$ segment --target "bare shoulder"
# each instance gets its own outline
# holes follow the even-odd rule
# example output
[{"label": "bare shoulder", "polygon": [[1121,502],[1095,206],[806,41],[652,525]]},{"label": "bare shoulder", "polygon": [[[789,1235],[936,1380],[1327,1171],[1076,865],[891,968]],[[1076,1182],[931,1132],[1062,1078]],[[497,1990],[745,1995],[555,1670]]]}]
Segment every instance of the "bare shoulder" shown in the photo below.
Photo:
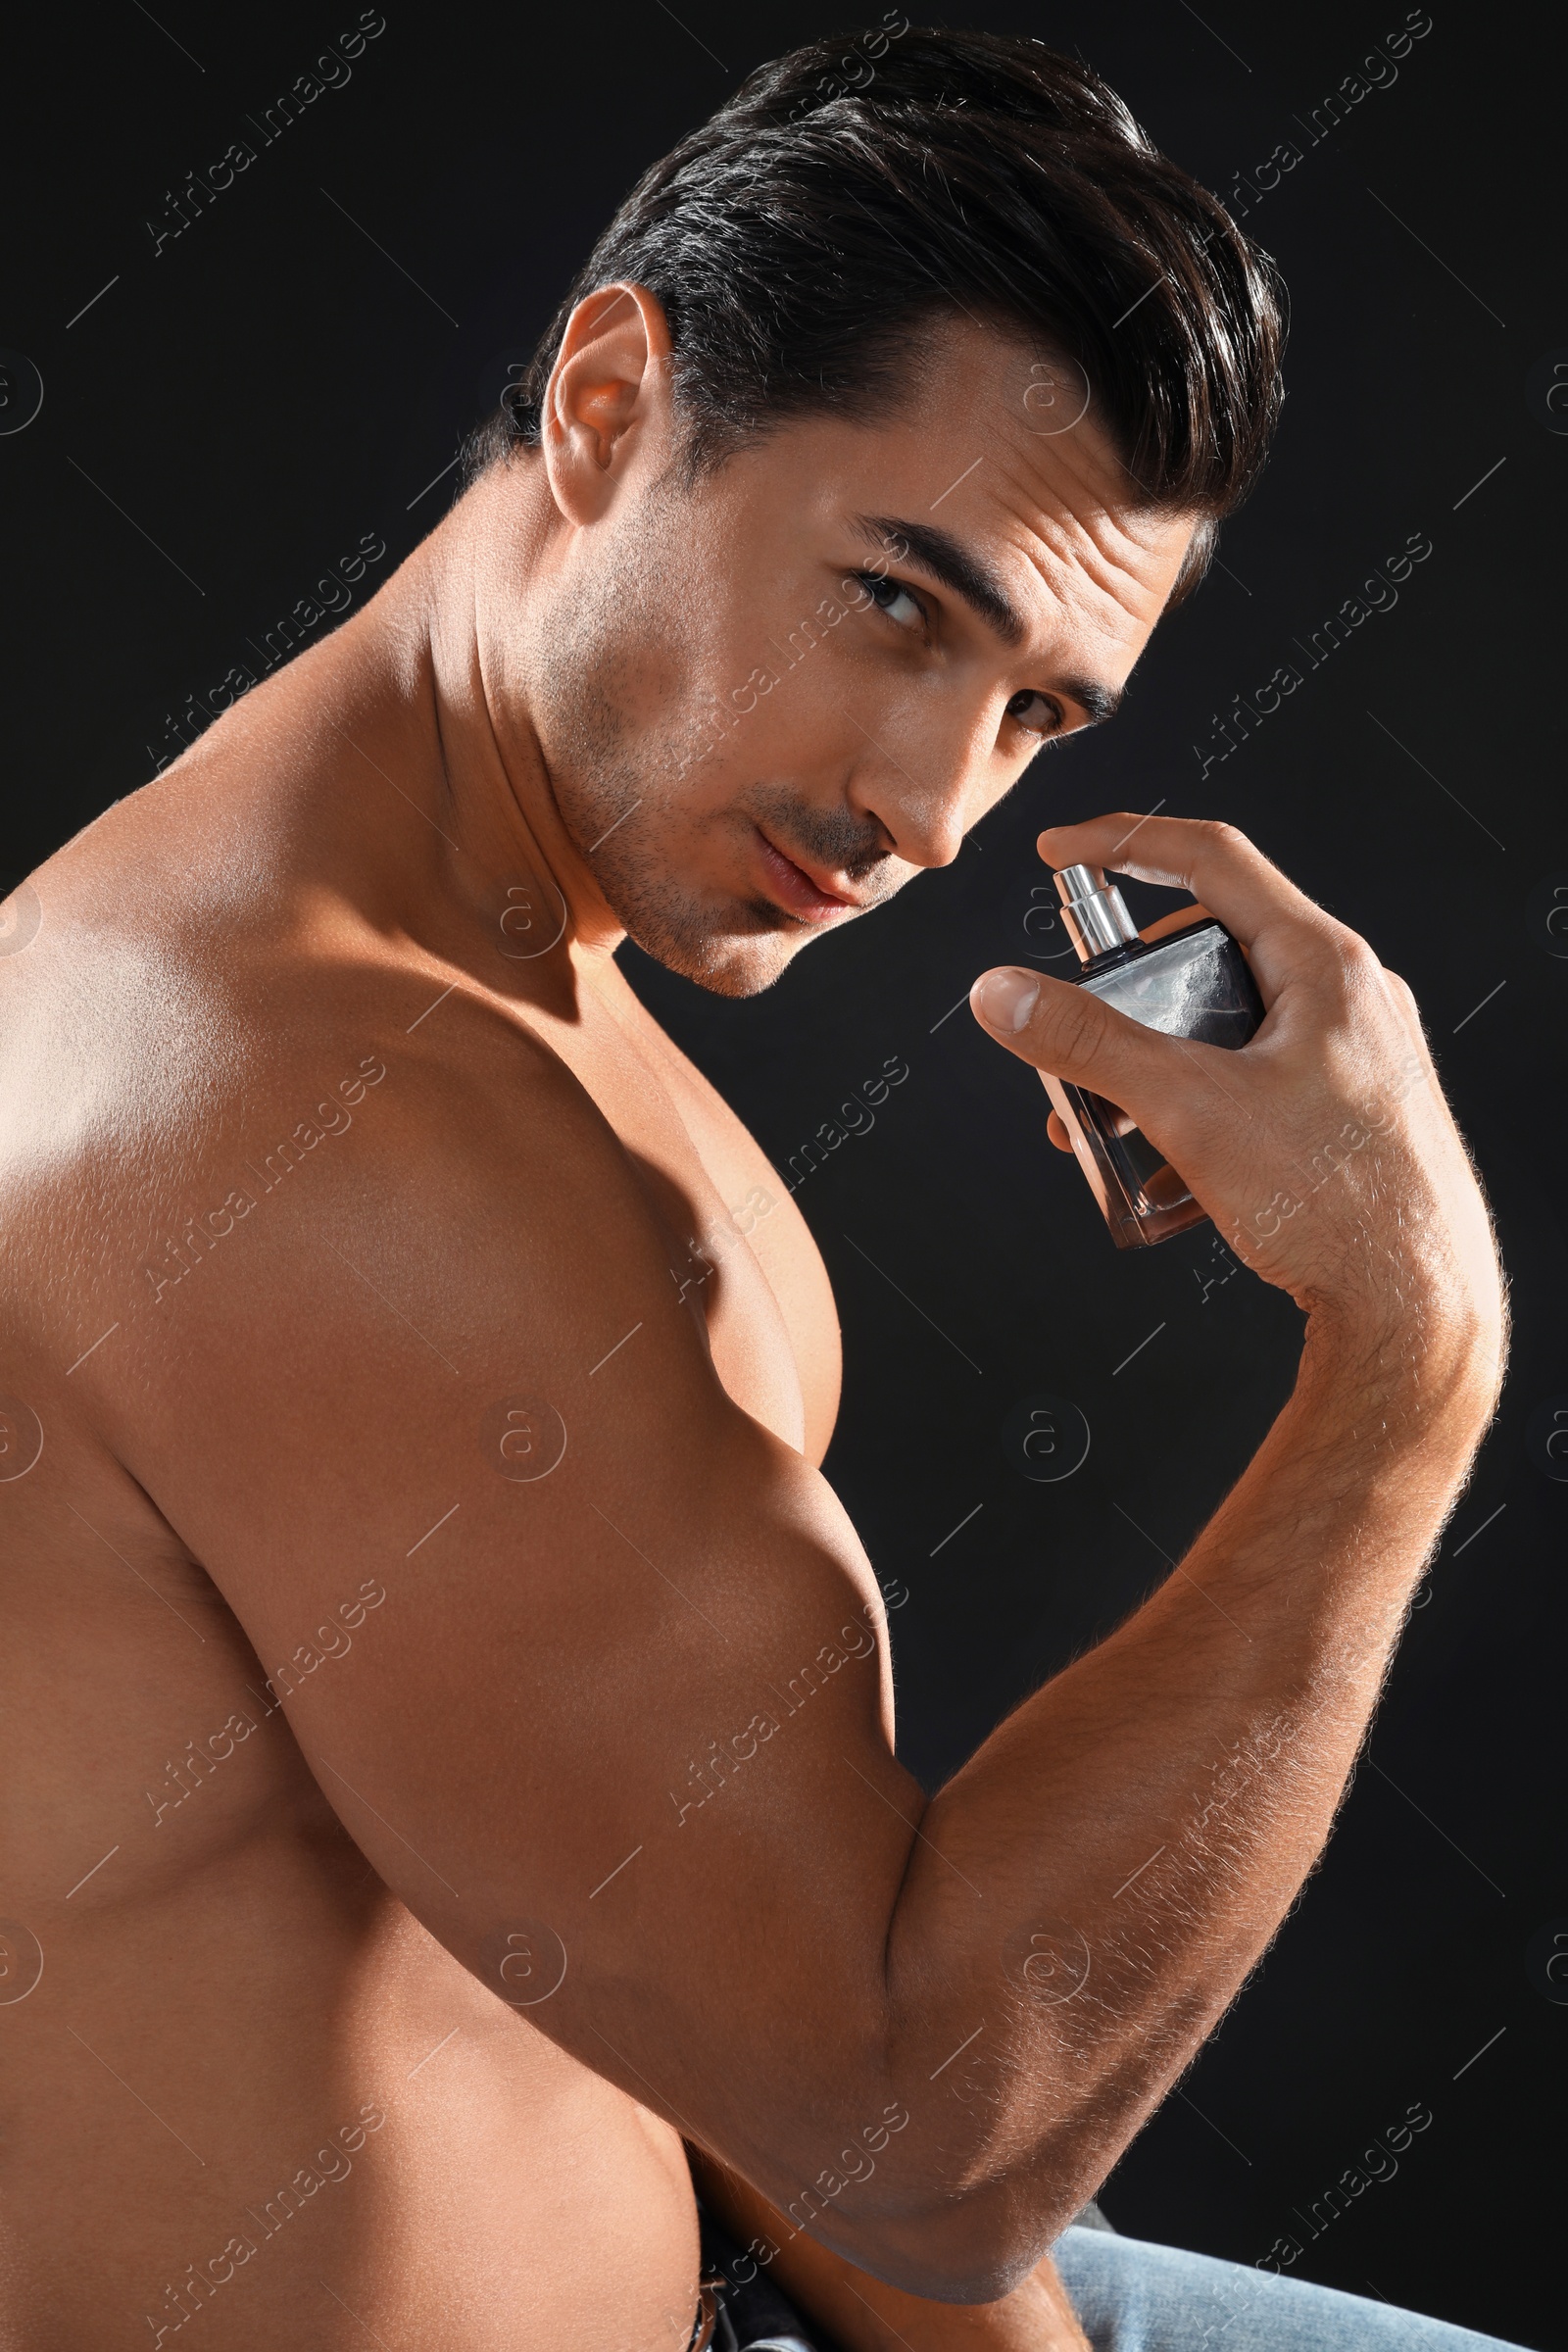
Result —
[{"label": "bare shoulder", "polygon": [[735,1110],[648,1012],[618,970],[614,971],[612,1000],[619,1019],[658,1071],[704,1162],[713,1176],[731,1214],[709,1243],[721,1250],[732,1246],[731,1225],[745,1235],[778,1301],[799,1367],[805,1413],[805,1445],[808,1460],[822,1461],[837,1418],[842,1379],[842,1345],[835,1298],[819,1249],[793,1197],[794,1190]]},{"label": "bare shoulder", "polygon": [[[0,1078],[9,1117],[0,1138],[0,1189],[14,1245],[0,1281],[46,1372],[61,1378],[103,1331],[117,1336],[71,1392],[74,1410],[119,1374],[145,1405],[140,1340],[160,1362],[172,1314],[197,1347],[196,1290],[225,1298],[241,1261],[259,1273],[247,1306],[262,1334],[276,1327],[297,1285],[339,1278],[356,1246],[332,1225],[337,1193],[373,1211],[367,1254],[396,1232],[412,1293],[456,1298],[465,1282],[484,1290],[471,1243],[514,1214],[542,1234],[559,1208],[599,1240],[561,1300],[586,1342],[612,1346],[636,1317],[600,1336],[598,1296],[647,1250],[734,1398],[784,1441],[820,1459],[837,1402],[837,1329],[824,1272],[809,1238],[756,1142],[612,975],[605,994],[577,967],[517,966],[497,928],[474,923],[442,875],[418,863],[439,834],[424,825],[386,850],[384,812],[311,736],[309,697],[286,700],[280,680],[225,719],[167,774],[109,810],[33,875],[21,902],[32,924],[20,953],[0,960]],[[488,1313],[509,1311],[491,1263]],[[224,1327],[243,1320],[236,1291]]]},{"label": "bare shoulder", "polygon": [[[0,1187],[13,1243],[3,1276],[10,1306],[51,1359],[114,1322],[121,1339],[80,1385],[89,1394],[141,1345],[163,1350],[174,1316],[196,1340],[195,1291],[217,1294],[229,1317],[282,1312],[293,1285],[318,1286],[345,1235],[333,1219],[400,1234],[411,1267],[441,1287],[456,1251],[478,1243],[497,1198],[527,1199],[533,1215],[569,1194],[577,1215],[605,1214],[624,1239],[651,1212],[624,1152],[585,1089],[533,1026],[467,974],[377,932],[352,906],[303,887],[269,851],[265,823],[199,776],[162,780],[121,804],[37,872],[21,895],[32,936],[0,965]],[[205,803],[206,835],[187,830]]]}]

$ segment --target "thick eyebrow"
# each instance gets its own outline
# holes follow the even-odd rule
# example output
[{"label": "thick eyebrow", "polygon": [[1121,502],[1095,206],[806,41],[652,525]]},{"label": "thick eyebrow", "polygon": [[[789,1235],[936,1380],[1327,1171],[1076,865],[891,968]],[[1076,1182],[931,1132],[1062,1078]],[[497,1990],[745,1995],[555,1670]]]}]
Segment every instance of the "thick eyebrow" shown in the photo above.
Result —
[{"label": "thick eyebrow", "polygon": [[[857,515],[852,522],[857,534],[895,562],[910,558],[927,573],[961,597],[1009,648],[1022,644],[1027,634],[1026,624],[993,568],[941,527],[883,516]],[[1062,676],[1055,689],[1077,703],[1094,724],[1112,717],[1122,702],[1121,692],[1081,676]]]}]

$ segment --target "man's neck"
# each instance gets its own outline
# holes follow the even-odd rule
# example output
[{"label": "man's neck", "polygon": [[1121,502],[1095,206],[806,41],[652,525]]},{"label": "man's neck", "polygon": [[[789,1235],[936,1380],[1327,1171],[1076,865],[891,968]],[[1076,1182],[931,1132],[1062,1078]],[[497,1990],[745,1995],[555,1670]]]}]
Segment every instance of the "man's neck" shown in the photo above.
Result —
[{"label": "man's neck", "polygon": [[[564,904],[574,961],[603,962],[626,936],[563,819],[531,712],[530,681],[538,652],[552,555],[548,494],[543,483],[517,479],[522,459],[482,478],[412,555],[338,640],[354,711],[351,753],[382,766],[440,837],[452,891],[493,926],[510,891],[537,883],[551,905]],[[486,594],[504,568],[506,594]]]}]

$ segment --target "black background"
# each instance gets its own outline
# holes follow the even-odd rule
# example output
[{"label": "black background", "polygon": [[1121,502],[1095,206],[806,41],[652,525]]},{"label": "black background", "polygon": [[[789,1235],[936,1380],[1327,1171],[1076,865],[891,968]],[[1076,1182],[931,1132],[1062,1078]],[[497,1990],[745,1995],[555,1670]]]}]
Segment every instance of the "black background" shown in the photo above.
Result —
[{"label": "black background", "polygon": [[[1148,1252],[1115,1252],[1074,1165],[1047,1148],[1041,1089],[953,1006],[984,964],[1020,956],[1034,833],[1047,818],[1152,806],[1232,818],[1411,980],[1491,1193],[1515,1288],[1516,1350],[1502,1410],[1418,1606],[1339,1831],[1298,1912],[1217,2038],[1111,2178],[1105,2204],[1122,2230],[1253,2261],[1414,2101],[1433,2113],[1398,2168],[1305,2247],[1298,2272],[1538,2346],[1560,2346],[1560,2055],[1568,2015],[1526,1946],[1568,1908],[1561,1837],[1561,1569],[1568,1484],[1547,1475],[1541,1408],[1568,1402],[1560,1129],[1568,958],[1544,912],[1568,860],[1551,675],[1568,420],[1542,394],[1568,331],[1554,239],[1562,60],[1522,13],[1433,0],[1433,28],[1330,136],[1309,147],[1298,122],[1404,21],[1402,0],[1323,14],[1235,0],[992,3],[946,17],[1080,47],[1173,156],[1221,193],[1291,137],[1307,152],[1247,221],[1284,266],[1296,319],[1278,456],[1199,598],[1162,629],[1111,732],[1048,756],[947,873],[925,877],[875,922],[816,947],[772,994],[748,1005],[710,1001],[627,952],[635,983],[782,1164],[889,1055],[910,1075],[798,1192],[835,1278],[847,1338],[846,1408],[828,1466],[881,1572],[910,1589],[894,1621],[904,1753],[928,1783],[951,1771],[1007,1707],[1151,1590],[1245,1463],[1291,1384],[1299,1320],[1201,1232]],[[5,129],[13,230],[0,340],[42,373],[42,411],[0,444],[6,520],[3,885],[9,885],[173,749],[167,716],[205,693],[364,531],[389,542],[368,590],[439,516],[456,476],[437,479],[631,179],[766,55],[880,12],[702,1],[532,14],[395,1],[352,75],[265,149],[247,125],[358,11],[213,12],[166,1],[36,18],[13,54]],[[1214,711],[1260,683],[1413,532],[1433,541],[1392,611],[1372,615],[1234,756],[1199,777]],[[1078,1404],[1093,1442],[1075,1476],[1030,1484],[1001,1445],[1010,1408],[1039,1390]],[[250,170],[156,255],[146,221],[236,137],[260,148]]]}]

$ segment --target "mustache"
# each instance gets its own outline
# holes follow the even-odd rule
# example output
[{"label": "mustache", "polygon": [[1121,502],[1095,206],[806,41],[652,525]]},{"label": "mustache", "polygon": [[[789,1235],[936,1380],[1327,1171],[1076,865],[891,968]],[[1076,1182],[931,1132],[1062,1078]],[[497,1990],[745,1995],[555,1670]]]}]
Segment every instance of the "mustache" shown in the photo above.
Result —
[{"label": "mustache", "polygon": [[[858,817],[847,808],[822,809],[804,803],[786,789],[757,789],[744,797],[746,812],[762,821],[768,834],[788,853],[794,848],[818,866],[843,872],[850,881],[859,884],[892,859],[885,833],[875,817]],[[890,874],[888,890],[898,886]]]}]

